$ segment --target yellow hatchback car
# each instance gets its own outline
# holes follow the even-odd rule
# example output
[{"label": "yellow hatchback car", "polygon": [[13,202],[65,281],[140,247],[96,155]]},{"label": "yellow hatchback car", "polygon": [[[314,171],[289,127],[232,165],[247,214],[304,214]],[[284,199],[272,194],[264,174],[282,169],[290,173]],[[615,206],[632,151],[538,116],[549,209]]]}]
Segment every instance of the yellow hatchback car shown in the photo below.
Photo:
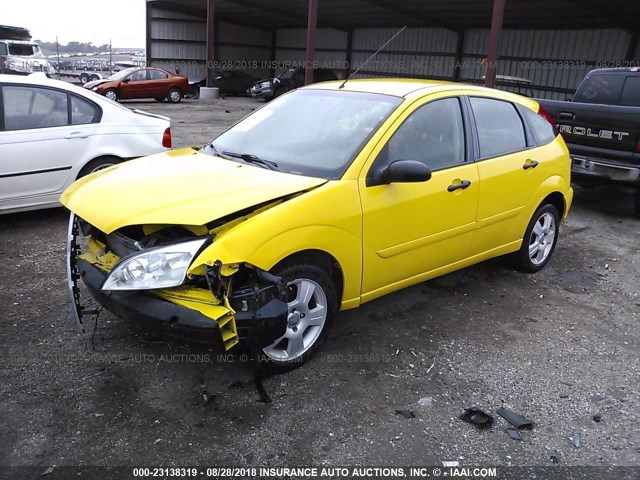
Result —
[{"label": "yellow hatchback car", "polygon": [[532,273],[546,266],[557,244],[559,223],[566,217],[572,200],[569,152],[550,119],[534,100],[508,93],[465,85],[430,81],[365,79],[317,84],[288,93],[246,117],[203,148],[182,149],[127,162],[79,179],[60,198],[71,211],[68,246],[70,291],[77,323],[86,312],[80,297],[80,277],[97,303],[118,315],[159,330],[166,335],[223,346],[227,351],[244,339],[273,370],[284,371],[300,365],[316,351],[325,337],[338,310],[352,308],[391,292],[507,253],[517,268]]}]

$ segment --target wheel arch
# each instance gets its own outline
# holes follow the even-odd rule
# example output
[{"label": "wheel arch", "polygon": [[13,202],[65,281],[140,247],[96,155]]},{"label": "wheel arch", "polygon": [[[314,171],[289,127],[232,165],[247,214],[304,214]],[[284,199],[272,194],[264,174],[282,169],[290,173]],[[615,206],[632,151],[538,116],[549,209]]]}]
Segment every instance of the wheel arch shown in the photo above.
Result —
[{"label": "wheel arch", "polygon": [[317,249],[306,249],[289,255],[278,262],[270,269],[274,271],[288,264],[298,263],[299,264],[311,264],[319,267],[325,270],[330,276],[335,287],[339,299],[343,299],[344,282],[344,278],[341,265],[335,257],[326,251]]},{"label": "wheel arch", "polygon": [[102,160],[109,160],[113,159],[115,163],[120,163],[127,159],[111,154],[105,154],[94,157],[86,162],[80,167],[76,176],[76,181],[83,176],[86,175],[85,170],[93,163],[97,163]]}]

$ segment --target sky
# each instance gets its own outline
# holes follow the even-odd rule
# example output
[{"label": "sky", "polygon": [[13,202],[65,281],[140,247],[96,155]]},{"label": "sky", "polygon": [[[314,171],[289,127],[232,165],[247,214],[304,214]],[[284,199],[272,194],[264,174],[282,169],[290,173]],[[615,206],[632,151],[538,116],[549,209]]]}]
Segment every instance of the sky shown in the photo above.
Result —
[{"label": "sky", "polygon": [[54,42],[57,34],[60,44],[66,44],[71,41],[90,42],[97,45],[108,44],[111,37],[113,47],[121,48],[126,47],[145,48],[145,0],[109,0],[105,2],[81,0],[32,0],[4,1],[2,3],[2,12],[0,16],[0,24],[28,28],[31,32],[33,39]]}]

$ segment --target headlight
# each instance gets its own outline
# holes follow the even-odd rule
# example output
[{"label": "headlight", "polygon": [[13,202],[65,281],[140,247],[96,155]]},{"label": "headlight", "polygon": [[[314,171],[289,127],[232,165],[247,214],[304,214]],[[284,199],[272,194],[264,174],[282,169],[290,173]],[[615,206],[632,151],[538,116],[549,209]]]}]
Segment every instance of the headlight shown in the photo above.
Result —
[{"label": "headlight", "polygon": [[269,82],[263,82],[261,86],[263,88],[269,88],[271,87],[271,83]]},{"label": "headlight", "polygon": [[207,242],[208,238],[200,238],[200,239],[148,250],[128,257],[122,261],[114,268],[101,289],[109,291],[118,290],[144,290],[165,288],[179,286],[184,282],[188,268],[203,245]]}]

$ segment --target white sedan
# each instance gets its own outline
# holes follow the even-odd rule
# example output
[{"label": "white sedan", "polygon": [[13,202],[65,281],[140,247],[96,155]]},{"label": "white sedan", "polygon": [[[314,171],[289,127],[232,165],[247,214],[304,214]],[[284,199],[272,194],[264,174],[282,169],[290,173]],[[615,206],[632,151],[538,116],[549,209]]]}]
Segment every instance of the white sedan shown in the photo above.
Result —
[{"label": "white sedan", "polygon": [[170,118],[127,108],[94,93],[61,81],[49,79],[39,73],[26,76],[0,75],[0,214],[5,213],[59,206],[58,196],[72,183],[80,177],[126,160],[164,151],[171,147]]}]

